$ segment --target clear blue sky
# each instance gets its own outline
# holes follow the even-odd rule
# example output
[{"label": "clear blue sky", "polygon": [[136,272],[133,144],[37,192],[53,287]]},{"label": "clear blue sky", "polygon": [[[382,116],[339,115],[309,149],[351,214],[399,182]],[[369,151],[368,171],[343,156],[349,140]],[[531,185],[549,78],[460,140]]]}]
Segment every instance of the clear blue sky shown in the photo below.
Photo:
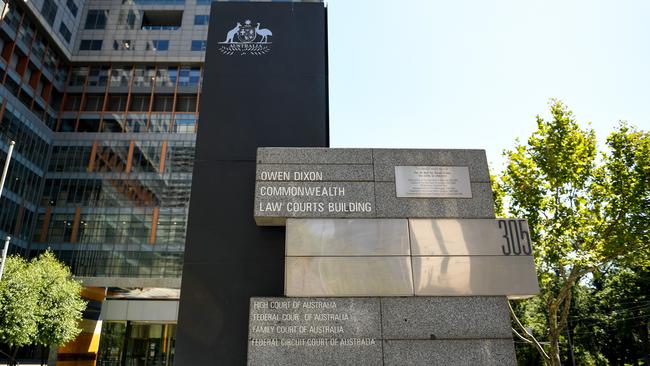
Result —
[{"label": "clear blue sky", "polygon": [[650,0],[633,1],[513,0],[508,1],[356,0],[328,0],[329,29],[330,109],[331,146],[343,147],[481,148],[487,151],[488,158],[498,170],[502,163],[501,153],[504,148],[512,148],[516,136],[526,140],[535,126],[535,115],[548,116],[548,99],[562,99],[573,110],[579,122],[591,122],[601,142],[620,120],[627,120],[644,129],[650,129]]}]

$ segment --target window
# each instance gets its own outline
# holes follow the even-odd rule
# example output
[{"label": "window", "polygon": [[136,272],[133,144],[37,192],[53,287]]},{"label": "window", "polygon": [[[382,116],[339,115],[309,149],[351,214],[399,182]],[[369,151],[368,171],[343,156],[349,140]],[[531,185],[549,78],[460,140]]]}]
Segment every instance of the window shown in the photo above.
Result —
[{"label": "window", "polygon": [[156,70],[156,76],[155,80],[156,86],[163,87],[175,87],[177,80],[177,67],[175,66],[166,68],[160,67]]},{"label": "window", "polygon": [[155,94],[154,96],[152,110],[158,112],[173,112],[173,101],[174,97],[170,94]]},{"label": "window", "polygon": [[[102,339],[100,343],[97,364],[107,365],[120,363],[120,355],[126,355],[125,364],[134,365],[138,362],[142,362],[140,357],[138,351],[145,347],[139,345],[170,345],[166,347],[158,347],[147,351],[146,355],[163,365],[170,364],[173,359],[174,352],[176,324],[163,324],[127,322],[104,322],[101,329]],[[162,270],[164,265],[165,273],[169,272],[171,266],[164,262],[159,263],[140,260],[140,252],[135,255],[131,255],[124,263],[135,262],[136,269],[146,267],[148,274],[153,268],[153,271]],[[169,229],[158,234],[156,243],[160,243],[160,239],[173,242],[175,232]],[[110,263],[115,267],[111,267],[111,271],[125,273],[128,268]],[[109,222],[102,217],[102,222],[92,226],[106,225],[106,229],[94,229],[93,232],[101,232],[108,231],[108,224],[103,224],[103,222]],[[160,227],[168,228],[169,220],[161,221]],[[185,221],[173,219],[178,222],[178,227]],[[141,241],[146,242],[146,231]],[[103,238],[91,242],[102,242]]]},{"label": "window", "polygon": [[75,0],[67,0],[66,4],[68,9],[73,16],[76,17],[78,12],[78,8],[74,1]]},{"label": "window", "polygon": [[134,44],[135,43],[130,40],[120,40],[122,41],[115,40],[113,44],[113,45],[114,50],[126,50],[131,51],[129,50],[134,50]]},{"label": "window", "polygon": [[115,87],[124,86],[128,86],[130,83],[132,72],[132,66],[123,66],[121,67],[117,66],[113,66],[111,72],[110,85]]},{"label": "window", "polygon": [[[83,86],[85,83],[87,76],[88,76],[89,68],[84,66],[85,67],[74,67],[72,68],[69,82],[68,86]],[[86,41],[90,42],[90,40]],[[83,44],[83,39],[82,42]]]},{"label": "window", "polygon": [[200,68],[198,67],[181,66],[179,73],[179,86],[197,86],[199,82],[200,76]]},{"label": "window", "polygon": [[196,108],[197,100],[196,95],[181,95],[177,97],[177,101],[175,107],[175,112],[194,112]]},{"label": "window", "polygon": [[147,10],[142,12],[142,24],[141,28],[145,30],[176,30],[181,28],[183,12],[182,10]]},{"label": "window", "polygon": [[110,66],[103,66],[97,67],[95,66],[90,69],[87,80],[87,86],[104,86],[107,84],[109,77],[109,72]]},{"label": "window", "polygon": [[177,114],[174,118],[174,127],[173,132],[178,133],[196,133],[195,125],[196,127],[196,121],[194,115],[190,114]]},{"label": "window", "polygon": [[69,111],[75,111],[80,109],[81,100],[82,98],[81,94],[75,94],[71,93],[66,95],[64,106],[64,110]]},{"label": "window", "polygon": [[122,10],[120,13],[118,20],[118,25],[123,26],[120,28],[129,29],[135,29],[135,26],[137,18],[135,11],[128,9],[130,10]]},{"label": "window", "polygon": [[169,40],[153,40],[149,42],[147,42],[147,50],[160,51],[167,51],[169,47]]},{"label": "window", "polygon": [[108,14],[108,10],[101,10],[95,9],[93,10],[89,10],[86,18],[85,29],[105,29]]},{"label": "window", "polygon": [[195,15],[194,21],[194,25],[208,25],[209,23],[209,15]]},{"label": "window", "polygon": [[191,45],[191,51],[205,51],[206,49],[206,41],[204,40],[192,40]]},{"label": "window", "polygon": [[101,40],[91,40],[85,39],[87,40],[81,40],[80,47],[79,49],[82,50],[98,51],[101,50],[103,41]]},{"label": "window", "polygon": [[198,5],[210,5],[212,2],[212,0],[197,0],[196,3]]},{"label": "window", "polygon": [[139,67],[135,68],[134,72],[133,87],[151,87],[152,83],[155,79],[155,68],[152,66],[147,66],[145,67]]},{"label": "window", "polygon": [[41,10],[42,15],[43,15],[46,20],[50,25],[52,27],[58,10],[58,7],[54,1],[44,1]]},{"label": "window", "polygon": [[59,32],[68,43],[70,42],[71,37],[71,33],[70,31],[64,23],[61,23],[59,28]]},{"label": "window", "polygon": [[127,95],[123,94],[112,94],[114,95],[109,95],[109,100],[107,108],[108,111],[124,111],[126,107],[127,97]]},{"label": "window", "polygon": [[136,16],[134,11],[130,9],[127,15],[126,22],[130,29],[134,29],[135,28]]},{"label": "window", "polygon": [[143,95],[141,95],[133,94],[130,101],[129,111],[140,112],[147,112],[149,109],[150,100],[150,96],[149,94]]},{"label": "window", "polygon": [[104,101],[104,94],[87,94],[83,105],[81,109],[83,111],[101,111],[103,107]]}]

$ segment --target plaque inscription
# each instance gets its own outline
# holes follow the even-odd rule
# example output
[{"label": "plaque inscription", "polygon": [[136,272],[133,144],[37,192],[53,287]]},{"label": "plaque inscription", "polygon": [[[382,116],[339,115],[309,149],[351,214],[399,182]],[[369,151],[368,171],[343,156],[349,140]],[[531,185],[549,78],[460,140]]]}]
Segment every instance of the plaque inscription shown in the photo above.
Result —
[{"label": "plaque inscription", "polygon": [[254,298],[250,298],[250,304],[248,348],[249,354],[248,365],[274,365],[293,366],[333,364],[376,365],[381,363],[381,331],[379,298]]},{"label": "plaque inscription", "polygon": [[472,198],[469,171],[468,167],[444,166],[395,166],[395,171],[396,193],[397,197],[414,198]]},{"label": "plaque inscription", "polygon": [[379,319],[378,315],[379,305],[376,299],[334,299],[312,298],[252,298],[251,303],[249,325],[249,338],[252,346],[355,346],[374,345],[379,335]]}]

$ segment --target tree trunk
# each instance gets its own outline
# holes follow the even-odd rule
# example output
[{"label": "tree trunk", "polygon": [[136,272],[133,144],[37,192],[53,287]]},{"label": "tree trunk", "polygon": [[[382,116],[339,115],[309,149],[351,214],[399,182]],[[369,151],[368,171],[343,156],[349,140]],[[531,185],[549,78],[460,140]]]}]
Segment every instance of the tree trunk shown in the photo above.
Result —
[{"label": "tree trunk", "polygon": [[18,351],[19,351],[19,347],[17,346],[16,345],[12,355],[11,364],[13,366],[17,365],[16,359]]},{"label": "tree trunk", "polygon": [[642,344],[641,350],[642,350],[641,358],[644,362],[644,365],[650,365],[650,346],[649,325],[648,318],[642,318],[640,326],[640,336]]},{"label": "tree trunk", "polygon": [[[41,366],[42,366],[46,365],[47,355],[49,352],[49,348],[41,347],[41,353],[40,362]],[[47,349],[47,353],[46,351]]]},{"label": "tree trunk", "polygon": [[559,342],[560,338],[557,315],[557,309],[554,305],[549,308],[549,331],[550,353],[549,351],[550,362],[549,362],[551,366],[561,366]]}]

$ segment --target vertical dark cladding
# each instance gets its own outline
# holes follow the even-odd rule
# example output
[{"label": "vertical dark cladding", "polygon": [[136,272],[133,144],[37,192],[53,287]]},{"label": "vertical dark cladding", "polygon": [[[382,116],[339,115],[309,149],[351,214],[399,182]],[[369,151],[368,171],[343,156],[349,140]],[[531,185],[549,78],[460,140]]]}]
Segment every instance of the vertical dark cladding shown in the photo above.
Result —
[{"label": "vertical dark cladding", "polygon": [[[242,365],[246,364],[249,298],[255,296],[283,296],[284,228],[256,227],[253,217],[253,207],[256,148],[262,146],[301,146],[322,147],[328,145],[327,66],[325,9],[323,3],[215,2],[212,7],[206,54],[206,73],[202,90],[200,118],[193,178],[178,324],[175,364],[182,366],[205,365]],[[268,38],[270,51],[264,54],[225,54],[219,51],[229,32],[238,24],[269,29],[273,33]]]}]

